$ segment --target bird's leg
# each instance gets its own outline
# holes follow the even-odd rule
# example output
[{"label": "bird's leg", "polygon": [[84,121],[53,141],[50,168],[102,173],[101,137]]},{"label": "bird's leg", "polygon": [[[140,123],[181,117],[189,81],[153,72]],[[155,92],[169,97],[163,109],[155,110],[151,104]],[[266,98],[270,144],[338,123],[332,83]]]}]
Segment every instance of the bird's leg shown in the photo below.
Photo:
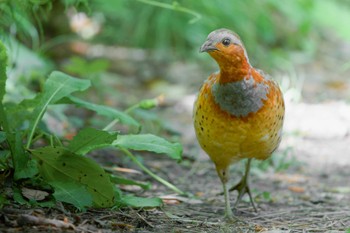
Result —
[{"label": "bird's leg", "polygon": [[251,161],[253,159],[248,159],[246,167],[245,173],[240,182],[228,190],[231,191],[229,192],[236,190],[238,191],[238,195],[237,200],[234,206],[236,207],[239,203],[246,192],[249,196],[250,202],[256,213],[257,211],[257,210],[253,200],[251,192],[249,186],[248,182],[248,178],[249,174]]},{"label": "bird's leg", "polygon": [[223,168],[219,168],[217,167],[216,169],[219,175],[222,185],[224,193],[225,201],[225,218],[229,221],[238,222],[236,221],[244,222],[244,221],[234,216],[231,208],[230,199],[230,194],[228,189],[227,188],[227,182],[229,178],[229,171],[228,167]]},{"label": "bird's leg", "polygon": [[225,218],[230,219],[234,218],[233,217],[233,213],[231,208],[229,196],[229,192],[227,186],[227,182],[222,182],[223,186],[224,195],[225,205]]},{"label": "bird's leg", "polygon": [[227,187],[227,183],[229,178],[229,172],[227,167],[223,168],[218,168],[217,166],[217,170],[218,174],[223,186],[223,190],[225,203],[225,218],[232,220],[234,217],[230,204],[229,196],[229,192]]},{"label": "bird's leg", "polygon": [[239,221],[247,224],[248,223],[235,216],[234,215],[231,208],[229,196],[229,191],[227,187],[227,183],[229,178],[229,171],[228,167],[224,168],[218,168],[217,166],[217,171],[223,186],[223,190],[225,202],[225,217],[228,221],[232,221],[234,222]]}]

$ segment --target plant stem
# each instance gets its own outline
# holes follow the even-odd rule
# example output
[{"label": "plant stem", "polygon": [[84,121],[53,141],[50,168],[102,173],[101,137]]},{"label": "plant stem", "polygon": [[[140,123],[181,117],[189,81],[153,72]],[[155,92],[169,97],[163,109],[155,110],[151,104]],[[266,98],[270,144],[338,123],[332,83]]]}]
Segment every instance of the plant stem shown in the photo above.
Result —
[{"label": "plant stem", "polygon": [[115,124],[119,122],[119,119],[114,119],[114,120],[110,122],[107,126],[106,126],[101,130],[108,131],[115,125]]},{"label": "plant stem", "polygon": [[134,155],[128,150],[124,148],[120,147],[120,150],[124,152],[125,154],[131,158],[133,162],[134,162],[143,170],[149,175],[153,178],[167,187],[171,189],[177,193],[181,195],[184,195],[185,193],[172,184],[160,177],[155,174],[147,168],[141,163],[140,163]]},{"label": "plant stem", "polygon": [[[119,119],[113,119],[115,120],[111,121],[108,125],[103,128],[104,131],[109,131],[115,124],[119,122]],[[140,106],[139,102],[138,104],[136,104],[130,107],[124,111],[124,112],[128,114],[129,113],[135,109],[139,108]]]},{"label": "plant stem", "polygon": [[158,7],[165,8],[163,9],[168,9],[185,13],[194,16],[194,18],[188,22],[190,23],[194,23],[202,18],[202,16],[198,13],[187,8],[180,6],[177,2],[173,2],[173,4],[163,3],[158,1],[150,0],[137,0],[140,2]]},{"label": "plant stem", "polygon": [[32,125],[31,124],[31,129],[27,140],[26,149],[29,149],[31,145],[34,134],[37,127],[40,121],[44,115],[47,109],[47,107],[55,96],[58,93],[64,88],[66,80],[65,82],[61,83],[55,91],[46,99],[43,100],[45,100],[44,104],[39,106],[39,108],[34,110],[34,116],[36,113],[35,119]]}]

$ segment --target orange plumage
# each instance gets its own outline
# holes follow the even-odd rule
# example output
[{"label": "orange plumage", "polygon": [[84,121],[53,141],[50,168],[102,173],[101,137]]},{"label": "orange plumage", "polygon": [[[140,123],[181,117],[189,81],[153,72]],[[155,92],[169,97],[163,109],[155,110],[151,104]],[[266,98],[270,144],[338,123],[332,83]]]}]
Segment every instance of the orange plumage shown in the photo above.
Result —
[{"label": "orange plumage", "polygon": [[199,143],[214,163],[219,176],[223,184],[226,206],[225,212],[227,217],[232,218],[233,214],[230,207],[228,190],[226,184],[229,178],[229,165],[243,159],[248,158],[246,173],[239,184],[232,188],[239,190],[239,194],[236,205],[244,194],[248,193],[254,206],[247,181],[251,158],[264,159],[268,158],[280,143],[284,114],[284,103],[282,94],[277,84],[260,71],[253,68],[250,64],[245,48],[238,35],[227,29],[220,29],[210,33],[206,41],[201,48],[201,52],[208,52],[216,61],[220,67],[220,71],[211,75],[202,86],[194,106],[194,126]]}]

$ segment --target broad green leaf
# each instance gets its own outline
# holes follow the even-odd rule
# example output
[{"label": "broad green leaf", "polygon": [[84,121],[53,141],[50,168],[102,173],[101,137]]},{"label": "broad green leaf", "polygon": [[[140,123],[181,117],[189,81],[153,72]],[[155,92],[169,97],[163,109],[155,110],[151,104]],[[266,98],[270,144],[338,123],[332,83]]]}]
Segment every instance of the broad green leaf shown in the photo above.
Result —
[{"label": "broad green leaf", "polygon": [[162,201],[160,198],[147,198],[139,197],[128,195],[122,197],[122,201],[125,205],[138,208],[145,207],[157,207],[161,206],[163,202]]},{"label": "broad green leaf", "polygon": [[114,175],[112,176],[111,177],[111,181],[115,183],[115,184],[132,185],[136,185],[146,190],[149,190],[151,187],[151,183],[147,182],[148,183],[140,182],[132,180],[122,177]]},{"label": "broad green leaf", "polygon": [[74,153],[83,155],[95,149],[111,146],[112,142],[117,139],[118,133],[114,132],[109,132],[92,128],[85,128],[78,133],[69,144],[68,149]]},{"label": "broad green leaf", "polygon": [[24,150],[23,145],[21,132],[17,130],[15,138],[15,147],[12,153],[14,168],[14,178],[15,180],[34,177],[34,175],[38,173],[38,171],[36,163],[34,160],[30,160],[28,152]]},{"label": "broad green leaf", "polygon": [[92,195],[93,203],[94,207],[109,207],[113,205],[115,201],[113,186],[108,175],[96,162],[89,158],[73,153],[62,147],[45,147],[40,149],[31,150],[33,156],[38,162],[41,175],[48,183],[52,182],[71,183],[79,183],[78,187],[81,185],[85,186],[88,192]]},{"label": "broad green leaf", "polygon": [[93,203],[93,199],[91,194],[87,191],[86,186],[75,182],[76,183],[67,182],[53,181],[49,183],[54,187],[55,193],[54,191],[53,195],[57,201],[59,201],[72,204],[80,210],[84,210],[87,207],[91,207]]},{"label": "broad green leaf", "polygon": [[[38,174],[38,166],[35,160],[28,160],[28,161],[22,169],[21,169],[16,168],[14,176],[15,180],[27,178],[31,178]],[[26,154],[26,156],[28,156],[27,154],[29,153],[25,152]]]},{"label": "broad green leaf", "polygon": [[32,118],[32,114],[35,107],[39,105],[41,96],[39,93],[35,98],[31,99],[26,99],[17,104],[15,103],[6,103],[6,111],[8,118],[12,120],[8,122],[12,130],[27,130],[29,126],[29,123]]},{"label": "broad green leaf", "polygon": [[74,78],[68,75],[61,72],[55,71],[50,74],[50,75],[47,81],[45,82],[44,87],[44,96],[43,98],[45,103],[49,104],[50,103],[54,103],[64,97],[68,96],[72,93],[78,91],[83,91],[90,87],[91,83],[89,80],[86,80]]},{"label": "broad green leaf", "polygon": [[151,151],[157,153],[162,153],[166,154],[173,159],[180,160],[182,153],[182,146],[178,143],[172,143],[164,139],[154,135],[150,134],[139,134],[137,135],[119,135],[117,139],[113,143],[114,146],[121,147],[134,150],[143,151]]},{"label": "broad green leaf", "polygon": [[76,91],[82,91],[87,89],[90,85],[90,80],[84,80],[78,79],[57,71],[53,71],[50,75],[44,85],[44,91],[42,94],[37,107],[33,110],[33,119],[30,125],[30,133],[28,139],[27,148],[29,148],[33,136],[36,128],[43,116],[46,110],[48,105],[54,103]]},{"label": "broad green leaf", "polygon": [[76,97],[70,96],[59,102],[62,103],[70,104],[72,103],[79,107],[82,107],[90,110],[95,112],[100,115],[108,117],[114,119],[119,119],[122,124],[125,124],[133,126],[140,127],[140,125],[137,121],[127,114],[110,107],[102,105],[92,104],[94,103],[87,102]]}]

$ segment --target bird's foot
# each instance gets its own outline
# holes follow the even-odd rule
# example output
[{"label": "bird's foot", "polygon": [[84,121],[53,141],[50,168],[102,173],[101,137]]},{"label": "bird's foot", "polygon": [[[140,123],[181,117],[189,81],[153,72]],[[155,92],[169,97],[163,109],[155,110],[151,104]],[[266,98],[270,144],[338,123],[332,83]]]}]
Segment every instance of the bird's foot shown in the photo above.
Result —
[{"label": "bird's foot", "polygon": [[235,223],[240,222],[245,224],[249,224],[247,222],[234,215],[233,214],[231,209],[230,211],[226,212],[225,215],[225,221],[228,223]]},{"label": "bird's foot", "polygon": [[257,212],[257,208],[256,208],[248,183],[247,185],[247,180],[243,177],[241,181],[237,184],[229,189],[229,192],[236,190],[238,191],[238,196],[234,206],[235,207],[239,204],[241,200],[244,195],[244,194],[248,194],[250,201],[251,204],[255,212]]}]

